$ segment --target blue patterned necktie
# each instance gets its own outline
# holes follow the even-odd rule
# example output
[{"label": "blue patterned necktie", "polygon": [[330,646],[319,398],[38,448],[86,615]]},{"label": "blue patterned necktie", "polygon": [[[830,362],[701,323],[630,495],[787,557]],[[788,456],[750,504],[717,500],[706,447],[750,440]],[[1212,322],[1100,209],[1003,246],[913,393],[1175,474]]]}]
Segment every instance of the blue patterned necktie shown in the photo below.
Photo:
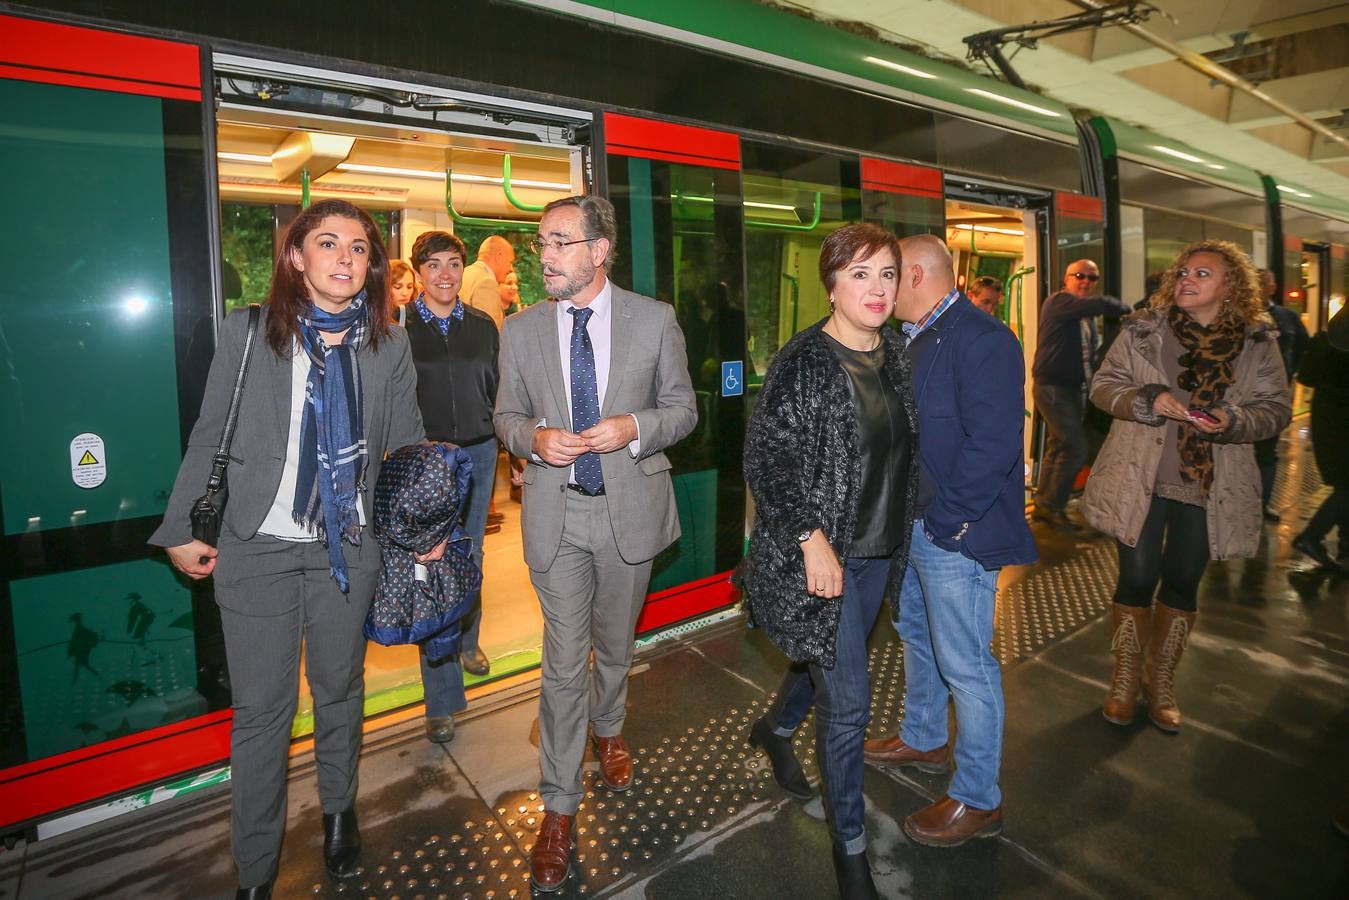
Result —
[{"label": "blue patterned necktie", "polygon": [[[586,327],[593,309],[573,307],[567,310],[574,318],[570,346],[571,411],[573,431],[579,433],[598,423],[599,419],[596,367],[592,343]],[[595,496],[604,488],[600,457],[595,452],[585,452],[573,462],[574,481],[588,494]]]}]

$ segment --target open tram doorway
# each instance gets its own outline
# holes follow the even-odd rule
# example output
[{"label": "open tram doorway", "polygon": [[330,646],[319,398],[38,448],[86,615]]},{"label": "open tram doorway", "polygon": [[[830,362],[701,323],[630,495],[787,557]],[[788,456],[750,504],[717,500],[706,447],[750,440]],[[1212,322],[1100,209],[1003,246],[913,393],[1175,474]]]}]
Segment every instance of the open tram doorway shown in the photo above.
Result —
[{"label": "open tram doorway", "polygon": [[987,285],[997,285],[997,300],[988,311],[1011,329],[1022,345],[1026,376],[1024,403],[1026,422],[1024,445],[1026,464],[1026,497],[1029,504],[1032,485],[1033,404],[1031,376],[1039,309],[1045,275],[1040,256],[1047,240],[1044,198],[1032,195],[983,193],[959,198],[948,181],[945,209],[945,239],[953,259],[957,286],[974,300],[977,295],[989,296]]},{"label": "open tram doorway", "polygon": [[[464,240],[470,266],[489,235],[505,239],[515,257],[501,291],[503,315],[545,299],[538,258],[530,248],[544,204],[553,199],[585,191],[590,180],[589,114],[377,80],[217,56],[216,156],[225,311],[265,300],[277,246],[290,222],[308,202],[329,198],[345,199],[368,211],[382,229],[391,259],[410,260],[413,243],[426,230],[447,230]],[[467,677],[469,685],[537,667],[541,658],[542,619],[522,553],[519,489],[513,490],[510,458],[499,450],[490,523],[484,541],[483,613],[479,643],[492,668],[486,677]],[[366,660],[366,715],[372,715],[416,703],[423,697],[417,647],[369,644]],[[294,735],[306,734],[312,728],[312,700],[303,677]],[[402,314],[418,314],[409,302]]]}]

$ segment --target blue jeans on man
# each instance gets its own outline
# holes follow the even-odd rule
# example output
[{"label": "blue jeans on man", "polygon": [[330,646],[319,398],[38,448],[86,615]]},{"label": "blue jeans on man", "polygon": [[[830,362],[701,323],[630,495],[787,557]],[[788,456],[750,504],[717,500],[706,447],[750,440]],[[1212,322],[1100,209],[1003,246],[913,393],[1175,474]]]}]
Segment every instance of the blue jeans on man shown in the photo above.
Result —
[{"label": "blue jeans on man", "polygon": [[[491,438],[463,448],[472,461],[469,495],[463,511],[463,528],[473,543],[473,560],[481,568],[483,561],[482,548],[497,459],[497,440]],[[467,707],[463,679],[463,671],[459,655],[434,663],[429,661],[422,650],[420,661],[427,717],[446,717]],[[481,594],[479,589],[468,612],[461,620],[461,653],[468,652],[478,647],[478,638],[482,615]]]},{"label": "blue jeans on man", "polygon": [[1033,394],[1035,407],[1046,424],[1047,438],[1043,453],[1037,491],[1037,501],[1054,513],[1064,514],[1076,477],[1088,460],[1088,447],[1084,414],[1084,397],[1080,386],[1071,387],[1053,384],[1035,384]]},{"label": "blue jeans on man", "polygon": [[992,810],[1001,806],[999,778],[1005,715],[1000,666],[991,651],[998,569],[988,570],[962,554],[937,548],[927,539],[922,519],[914,523],[908,566],[901,591],[896,627],[904,647],[905,712],[898,736],[907,744],[918,751],[931,751],[948,744],[948,697],[955,702],[957,729],[954,756],[957,768],[946,794],[975,809]]},{"label": "blue jeans on man", "polygon": [[816,711],[816,751],[824,788],[824,802],[833,837],[847,856],[865,851],[863,780],[863,740],[871,717],[867,640],[883,601],[890,562],[888,558],[848,558],[844,564],[844,592],[837,602],[842,603],[834,667],[827,670],[815,664],[794,663],[784,676],[769,715],[776,735],[789,738],[804,720],[813,705]]}]

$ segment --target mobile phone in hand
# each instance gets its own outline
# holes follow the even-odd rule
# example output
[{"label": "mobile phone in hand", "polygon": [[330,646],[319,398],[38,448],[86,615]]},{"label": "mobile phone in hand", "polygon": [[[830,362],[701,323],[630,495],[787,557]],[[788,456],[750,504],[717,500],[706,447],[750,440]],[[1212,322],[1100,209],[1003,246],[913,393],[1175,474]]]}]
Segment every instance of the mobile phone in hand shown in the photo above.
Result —
[{"label": "mobile phone in hand", "polygon": [[1192,407],[1187,410],[1186,414],[1190,419],[1204,422],[1211,425],[1216,425],[1220,424],[1218,419],[1211,414],[1207,408]]}]

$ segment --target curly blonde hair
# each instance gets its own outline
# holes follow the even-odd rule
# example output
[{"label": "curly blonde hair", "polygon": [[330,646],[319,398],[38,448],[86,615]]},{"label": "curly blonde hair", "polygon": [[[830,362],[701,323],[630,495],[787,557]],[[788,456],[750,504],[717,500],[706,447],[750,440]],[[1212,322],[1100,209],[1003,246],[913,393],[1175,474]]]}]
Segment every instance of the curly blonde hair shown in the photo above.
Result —
[{"label": "curly blonde hair", "polygon": [[1148,308],[1161,311],[1173,303],[1180,270],[1191,256],[1200,252],[1210,252],[1223,257],[1225,265],[1223,305],[1216,322],[1234,317],[1247,328],[1270,318],[1264,307],[1259,271],[1250,260],[1249,255],[1233,242],[1221,240],[1201,240],[1190,244],[1183,248],[1169,267],[1164,272],[1159,286],[1149,299]]}]

